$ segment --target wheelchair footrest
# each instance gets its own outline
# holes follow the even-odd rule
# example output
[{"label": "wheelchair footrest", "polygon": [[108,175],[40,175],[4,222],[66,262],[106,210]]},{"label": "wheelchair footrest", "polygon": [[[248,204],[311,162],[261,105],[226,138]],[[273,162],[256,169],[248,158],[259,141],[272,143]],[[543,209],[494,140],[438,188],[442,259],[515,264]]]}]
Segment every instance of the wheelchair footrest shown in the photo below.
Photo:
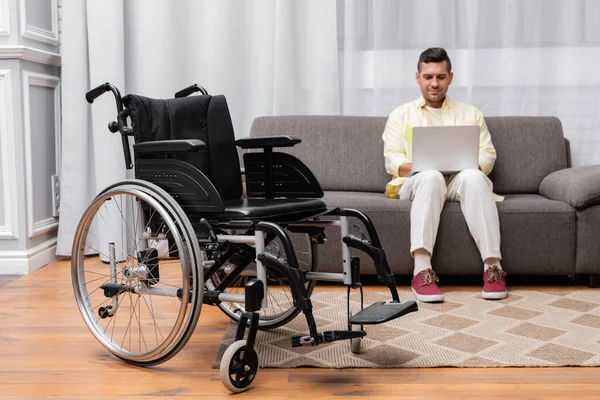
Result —
[{"label": "wheelchair footrest", "polygon": [[380,324],[395,319],[411,312],[417,311],[418,307],[416,301],[408,301],[403,303],[389,302],[377,302],[364,309],[358,313],[350,317],[349,323],[357,325],[360,324],[366,325],[373,324]]}]

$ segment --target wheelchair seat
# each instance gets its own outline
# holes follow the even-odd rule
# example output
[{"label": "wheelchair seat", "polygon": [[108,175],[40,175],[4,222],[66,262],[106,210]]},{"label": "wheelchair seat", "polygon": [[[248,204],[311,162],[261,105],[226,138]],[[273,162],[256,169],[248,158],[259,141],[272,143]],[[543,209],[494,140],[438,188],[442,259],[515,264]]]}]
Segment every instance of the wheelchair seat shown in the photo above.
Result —
[{"label": "wheelchair seat", "polygon": [[259,219],[268,221],[287,222],[299,221],[323,214],[328,211],[325,203],[319,199],[257,199],[251,198],[225,201],[225,211],[217,213],[211,213],[209,218],[220,220],[238,220]]},{"label": "wheelchair seat", "polygon": [[[276,222],[294,222],[321,215],[327,212],[326,204],[318,198],[244,198],[240,164],[230,113],[224,95],[204,95],[167,99],[156,99],[130,94],[122,99],[129,111],[135,144],[134,151],[136,177],[156,184],[176,199],[189,216],[201,215],[209,220],[260,220]],[[184,140],[200,140],[202,145],[191,146],[189,151],[176,150],[169,152],[166,146],[161,146],[156,150],[139,151],[141,143],[162,141],[166,144]],[[257,196],[255,191],[251,191],[250,196]],[[267,178],[263,172],[262,177],[264,183]],[[256,185],[254,172],[251,177]],[[285,197],[276,193],[276,197]],[[297,178],[291,185],[296,185]],[[304,171],[299,175],[306,176]]]}]

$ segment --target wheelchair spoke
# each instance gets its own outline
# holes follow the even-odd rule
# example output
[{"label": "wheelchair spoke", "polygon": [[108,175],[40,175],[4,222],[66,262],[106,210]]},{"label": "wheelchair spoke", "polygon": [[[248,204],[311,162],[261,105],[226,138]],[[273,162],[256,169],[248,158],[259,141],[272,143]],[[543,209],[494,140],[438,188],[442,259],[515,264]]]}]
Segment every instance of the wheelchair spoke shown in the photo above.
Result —
[{"label": "wheelchair spoke", "polygon": [[[99,280],[103,280],[104,278],[104,283],[105,283],[109,282],[110,278],[110,275],[103,274],[101,277],[85,281],[86,285],[93,283]],[[108,280],[105,279],[108,277]]]},{"label": "wheelchair spoke", "polygon": [[280,286],[282,290],[280,292],[285,294],[287,301],[289,304],[293,304],[292,295],[291,296],[291,291],[288,291],[286,286],[283,285],[282,281],[279,281]]},{"label": "wheelchair spoke", "polygon": [[[123,347],[124,342],[127,337],[127,333],[128,333],[131,326],[131,312],[129,312],[129,320],[124,334],[123,339],[121,343],[121,347]],[[131,293],[127,293],[127,295],[129,298],[129,304],[133,304],[132,303]],[[131,348],[131,336],[129,336],[129,348]]]},{"label": "wheelchair spoke", "polygon": [[[113,233],[109,223],[108,222],[102,213],[100,216],[106,227],[109,231],[110,236],[116,239],[118,236]],[[93,233],[94,232],[89,232],[90,235],[95,236],[99,241],[103,240],[98,236]],[[119,248],[118,249],[120,254],[127,254],[123,249]],[[108,218],[109,217],[110,219],[110,214],[107,209]],[[108,258],[108,256],[104,255],[104,256]],[[116,244],[115,241],[114,244]],[[120,242],[123,243],[125,242]]]},{"label": "wheelchair spoke", "polygon": [[[139,302],[139,298],[143,298],[143,296],[139,296],[137,304],[138,304],[138,311],[136,314],[137,321],[138,325],[138,334],[139,332],[138,341],[138,348],[141,353],[141,344],[143,341],[146,352],[148,348],[146,344],[145,339],[143,335],[143,331],[141,328],[141,323],[140,318],[141,312],[141,302]],[[135,310],[134,308],[134,312],[135,314]]]},{"label": "wheelchair spoke", "polygon": [[[101,289],[101,285],[98,286],[98,287],[92,290],[93,291],[89,293],[84,297],[87,299],[89,299],[94,293],[100,289]],[[110,275],[107,280],[105,280],[103,284],[109,283],[111,278],[110,279]],[[87,285],[88,281],[87,283],[86,281],[86,287]]]},{"label": "wheelchair spoke", "polygon": [[[105,258],[105,259],[109,259],[110,257],[104,253],[88,244],[86,244],[86,249],[92,250],[93,252],[93,254],[97,254]],[[100,238],[93,233],[91,232],[90,231],[89,235],[94,237],[100,240]]]},{"label": "wheelchair spoke", "polygon": [[[143,299],[146,306],[152,317],[153,321],[157,322],[156,321],[155,316],[155,312],[153,306],[152,298],[151,295],[149,299],[150,301],[150,305],[148,305],[148,301],[144,298]],[[161,339],[164,339],[164,336],[163,336],[159,326],[155,323],[154,326],[154,332],[157,345],[159,342],[158,335],[160,332]]]},{"label": "wheelchair spoke", "polygon": [[[114,333],[115,327],[117,324],[117,318],[119,314],[120,313],[116,313],[110,320],[106,327],[105,332],[107,330],[111,323],[113,323],[111,333],[111,341],[114,337]],[[118,298],[118,295],[117,296]]]},{"label": "wheelchair spoke", "polygon": [[275,303],[279,309],[282,313],[285,311],[281,306],[273,294],[271,290],[267,290],[267,294],[270,296],[271,300],[270,303],[272,308]]}]

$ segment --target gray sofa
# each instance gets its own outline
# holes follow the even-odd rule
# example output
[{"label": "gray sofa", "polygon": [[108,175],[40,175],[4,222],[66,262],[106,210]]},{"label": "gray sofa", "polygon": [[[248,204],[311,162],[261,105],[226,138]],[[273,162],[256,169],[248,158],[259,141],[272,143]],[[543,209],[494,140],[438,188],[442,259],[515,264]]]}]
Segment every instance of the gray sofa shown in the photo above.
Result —
[{"label": "gray sofa", "polygon": [[[560,121],[552,117],[487,117],[486,121],[497,152],[495,167],[490,175],[495,193],[505,196],[505,201],[497,202],[502,240],[503,267],[510,274],[535,275],[600,275],[600,166],[571,168],[569,143],[564,138]],[[387,117],[324,116],[278,116],[256,118],[251,129],[251,136],[291,135],[302,138],[302,143],[290,149],[276,149],[296,155],[311,168],[325,192],[324,200],[329,205],[363,210],[373,219],[382,240],[392,271],[399,275],[412,273],[413,261],[409,254],[410,201],[385,198],[383,191],[390,178],[384,168],[382,135]],[[459,203],[447,202],[443,211],[432,263],[437,273],[443,275],[482,274],[482,261],[462,215]],[[340,271],[339,233],[335,230],[327,230],[328,242],[320,248],[318,271]],[[364,273],[375,272],[367,257],[361,257]]]}]

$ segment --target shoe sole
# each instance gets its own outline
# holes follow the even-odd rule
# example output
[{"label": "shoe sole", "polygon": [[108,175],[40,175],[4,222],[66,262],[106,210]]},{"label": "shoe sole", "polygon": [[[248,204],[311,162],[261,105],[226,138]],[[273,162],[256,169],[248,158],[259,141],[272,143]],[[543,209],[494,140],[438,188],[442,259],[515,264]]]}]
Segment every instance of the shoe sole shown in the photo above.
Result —
[{"label": "shoe sole", "polygon": [[443,294],[433,295],[422,295],[417,293],[414,289],[415,288],[411,288],[413,294],[415,298],[419,301],[428,303],[431,302],[441,302],[445,299]]},{"label": "shoe sole", "polygon": [[482,291],[482,296],[484,299],[491,300],[498,300],[505,299],[507,296],[507,291],[501,292],[486,292]]}]

